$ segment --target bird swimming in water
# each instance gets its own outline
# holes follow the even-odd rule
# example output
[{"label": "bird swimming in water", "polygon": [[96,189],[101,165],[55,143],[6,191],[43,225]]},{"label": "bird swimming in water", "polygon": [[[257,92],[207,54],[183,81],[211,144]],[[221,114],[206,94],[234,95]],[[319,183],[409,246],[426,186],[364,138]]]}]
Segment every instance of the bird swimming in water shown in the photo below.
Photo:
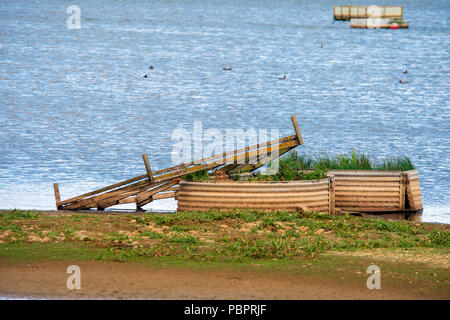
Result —
[{"label": "bird swimming in water", "polygon": [[404,84],[408,83],[408,81],[404,81],[400,80],[399,81],[400,84]]},{"label": "bird swimming in water", "polygon": [[228,68],[224,67],[223,70],[227,71],[231,71],[233,69],[230,67]]},{"label": "bird swimming in water", "polygon": [[279,80],[285,80],[286,79],[286,75],[282,76],[284,77],[279,78]]},{"label": "bird swimming in water", "polygon": [[143,78],[147,78],[148,76],[146,73],[143,77]]},{"label": "bird swimming in water", "polygon": [[148,68],[150,69],[154,69],[154,67],[152,65]]},{"label": "bird swimming in water", "polygon": [[404,74],[407,74],[408,72],[408,70],[406,70],[401,72]]}]

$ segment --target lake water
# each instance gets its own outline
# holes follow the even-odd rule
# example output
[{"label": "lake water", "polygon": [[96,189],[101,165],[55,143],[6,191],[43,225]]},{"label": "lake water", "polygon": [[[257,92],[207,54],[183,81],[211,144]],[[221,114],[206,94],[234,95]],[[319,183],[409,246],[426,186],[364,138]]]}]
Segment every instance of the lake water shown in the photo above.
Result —
[{"label": "lake water", "polygon": [[[424,205],[423,221],[450,223],[449,158],[449,70],[449,1],[401,1],[410,29],[396,30],[373,30],[351,29],[348,22],[333,22],[332,1],[236,1],[232,0],[146,1],[0,1],[0,147],[0,208],[54,209],[53,183],[58,181],[63,199],[131,177],[145,173],[141,155],[148,152],[153,170],[173,165],[170,155],[172,149],[171,134],[175,128],[193,129],[194,120],[201,120],[204,129],[249,128],[279,129],[281,135],[293,134],[290,116],[296,114],[305,143],[297,149],[309,153],[347,153],[355,149],[376,159],[403,154],[411,158],[419,171]],[[81,8],[81,29],[67,29],[66,22],[69,3]],[[165,200],[145,207],[162,210],[176,209],[175,200]],[[378,5],[397,4],[377,0]],[[232,67],[232,71],[223,71],[222,67]],[[366,0],[357,4],[374,4]],[[399,80],[409,81],[400,85]]]}]

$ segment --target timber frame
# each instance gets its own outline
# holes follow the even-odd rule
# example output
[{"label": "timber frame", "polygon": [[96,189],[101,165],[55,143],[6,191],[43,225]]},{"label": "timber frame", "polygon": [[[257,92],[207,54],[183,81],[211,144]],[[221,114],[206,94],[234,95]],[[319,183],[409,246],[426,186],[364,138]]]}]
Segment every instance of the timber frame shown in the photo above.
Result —
[{"label": "timber frame", "polygon": [[92,209],[103,210],[109,207],[122,204],[135,203],[137,210],[142,210],[143,206],[157,199],[174,198],[178,192],[180,177],[203,170],[221,170],[225,173],[242,172],[250,172],[259,168],[299,145],[304,144],[295,115],[291,119],[296,134],[289,136],[227,152],[191,162],[186,164],[181,164],[152,172],[147,154],[142,154],[146,173],[105,187],[82,194],[65,200],[61,200],[58,183],[54,183],[54,191],[57,210],[69,210]]}]

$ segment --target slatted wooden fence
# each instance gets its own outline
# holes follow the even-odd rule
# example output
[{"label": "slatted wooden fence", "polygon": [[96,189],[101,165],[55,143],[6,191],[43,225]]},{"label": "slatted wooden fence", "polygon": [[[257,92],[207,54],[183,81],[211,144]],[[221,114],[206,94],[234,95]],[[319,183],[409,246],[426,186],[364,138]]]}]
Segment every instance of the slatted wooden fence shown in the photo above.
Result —
[{"label": "slatted wooden fence", "polygon": [[330,177],[325,179],[304,181],[273,182],[255,181],[225,181],[221,182],[209,181],[186,181],[182,180],[180,183],[180,190],[176,197],[179,211],[190,211],[194,210],[203,211],[207,211],[211,209],[230,210],[236,208],[247,208],[271,211],[275,210],[290,211],[298,212],[299,210],[324,212],[330,214],[334,214],[333,191],[332,185],[333,181]]},{"label": "slatted wooden fence", "polygon": [[417,170],[403,171],[352,170],[328,170],[328,174],[335,177],[335,202],[336,210],[346,212],[392,212],[417,211],[422,209],[422,203],[418,175]]},{"label": "slatted wooden fence", "polygon": [[336,20],[364,19],[371,18],[386,18],[403,19],[403,6],[333,6],[334,18]]}]

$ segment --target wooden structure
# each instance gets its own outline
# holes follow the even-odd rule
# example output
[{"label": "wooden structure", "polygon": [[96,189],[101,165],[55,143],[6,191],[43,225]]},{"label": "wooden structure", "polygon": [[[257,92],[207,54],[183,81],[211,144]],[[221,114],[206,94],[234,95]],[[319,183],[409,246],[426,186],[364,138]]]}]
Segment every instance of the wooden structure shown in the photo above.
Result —
[{"label": "wooden structure", "polygon": [[177,194],[178,206],[178,211],[207,211],[211,209],[228,210],[236,208],[247,208],[271,211],[273,210],[292,211],[296,212],[300,210],[311,211],[325,212],[329,214],[334,214],[334,178],[324,178],[326,179],[314,180],[280,182],[248,181],[204,181],[198,182],[181,180],[180,185],[180,189]]},{"label": "wooden structure", "polygon": [[295,116],[290,117],[296,134],[285,137],[212,156],[185,164],[181,164],[161,170],[152,171],[146,153],[143,158],[146,173],[87,193],[64,200],[60,200],[59,184],[54,184],[54,191],[57,210],[66,209],[70,210],[95,208],[102,210],[111,206],[130,203],[135,203],[137,210],[156,199],[174,198],[178,190],[180,177],[203,170],[221,170],[225,173],[230,173],[234,171],[247,172],[253,171],[303,143],[302,137]]},{"label": "wooden structure", "polygon": [[351,212],[391,212],[420,211],[422,207],[420,188],[417,170],[403,171],[352,170],[329,170],[328,174],[335,177],[335,201],[336,211]]},{"label": "wooden structure", "polygon": [[365,19],[372,18],[380,18],[403,19],[403,6],[351,6],[345,5],[343,6],[334,6],[333,10],[334,12],[334,19],[337,20]]},{"label": "wooden structure", "polygon": [[399,28],[408,28],[408,22],[405,20],[396,20],[389,18],[379,18],[359,19],[355,19],[351,18],[350,23],[351,28],[375,29],[378,28],[386,29],[390,29],[392,27],[393,23],[397,24]]},{"label": "wooden structure", "polygon": [[406,175],[406,188],[405,193],[407,200],[406,205],[407,203],[407,210],[414,212],[423,210],[422,200],[420,186],[419,178],[417,170],[410,170],[403,173]]}]

